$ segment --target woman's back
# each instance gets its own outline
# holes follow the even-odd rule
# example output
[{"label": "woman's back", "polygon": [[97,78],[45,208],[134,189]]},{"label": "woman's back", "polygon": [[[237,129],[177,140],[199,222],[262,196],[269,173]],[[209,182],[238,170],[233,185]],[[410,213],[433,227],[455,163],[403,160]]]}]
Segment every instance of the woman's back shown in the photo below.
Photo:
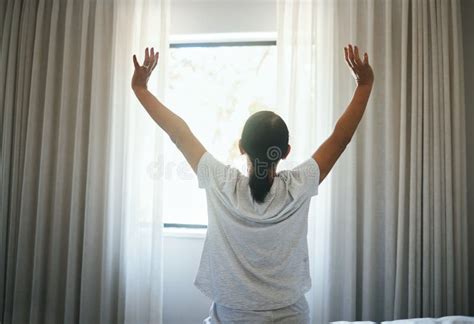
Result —
[{"label": "woman's back", "polygon": [[262,204],[254,201],[248,184],[249,178],[241,174],[237,169],[224,165],[207,152],[203,156],[199,162],[197,170],[199,187],[206,189],[208,208],[208,230],[201,259],[199,270],[194,283],[201,291],[220,305],[238,309],[257,310],[266,310],[280,308],[295,303],[311,286],[307,250],[307,220],[310,198],[317,194],[319,179],[319,168],[314,159],[310,158],[294,169],[280,172],[274,179],[270,190]]}]

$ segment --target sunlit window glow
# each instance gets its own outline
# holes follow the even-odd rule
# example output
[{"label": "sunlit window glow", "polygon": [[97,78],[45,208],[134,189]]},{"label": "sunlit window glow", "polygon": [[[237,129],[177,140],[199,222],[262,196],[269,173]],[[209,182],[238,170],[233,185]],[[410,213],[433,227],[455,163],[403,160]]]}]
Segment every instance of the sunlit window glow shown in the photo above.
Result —
[{"label": "sunlit window glow", "polygon": [[[245,121],[252,113],[262,110],[273,110],[276,103],[276,45],[249,45],[247,46],[189,47],[171,48],[165,102],[175,112],[185,120],[199,139],[210,153],[223,162],[238,167],[244,174],[246,171],[246,162],[239,153],[238,142]],[[197,178],[187,164],[184,158],[171,141],[166,140],[164,144],[163,219],[165,223],[207,224],[206,200],[204,190],[198,188]]]}]

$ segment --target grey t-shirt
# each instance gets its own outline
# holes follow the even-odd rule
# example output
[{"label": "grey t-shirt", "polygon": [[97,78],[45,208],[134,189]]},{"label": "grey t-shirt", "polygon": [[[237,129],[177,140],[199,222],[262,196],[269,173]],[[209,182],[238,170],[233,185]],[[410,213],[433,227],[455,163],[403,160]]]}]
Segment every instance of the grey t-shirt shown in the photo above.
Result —
[{"label": "grey t-shirt", "polygon": [[241,174],[238,169],[225,165],[206,152],[198,162],[197,173],[199,187],[206,189],[208,214],[208,228],[199,268],[194,284],[200,291],[217,303],[231,308],[249,310],[266,310],[284,307],[294,303],[311,288],[308,258],[307,235],[308,213],[311,197],[317,194],[319,181],[319,167],[314,159],[310,158],[293,169],[282,171],[278,173],[264,202],[260,204],[253,200],[248,183],[248,177]]}]

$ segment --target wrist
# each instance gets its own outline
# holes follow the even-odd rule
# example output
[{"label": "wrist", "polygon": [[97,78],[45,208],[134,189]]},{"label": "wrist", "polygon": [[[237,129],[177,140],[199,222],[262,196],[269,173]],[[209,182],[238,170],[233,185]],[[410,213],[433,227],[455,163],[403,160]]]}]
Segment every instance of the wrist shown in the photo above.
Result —
[{"label": "wrist", "polygon": [[148,91],[147,87],[142,85],[135,85],[133,86],[132,87],[133,91],[137,94],[141,92],[145,92]]},{"label": "wrist", "polygon": [[354,102],[361,104],[365,104],[368,100],[371,94],[372,89],[372,85],[370,84],[358,84],[354,92],[353,99]]},{"label": "wrist", "polygon": [[372,86],[374,82],[374,80],[369,78],[367,81],[367,79],[363,80],[356,80],[357,85],[364,86]]},{"label": "wrist", "polygon": [[366,83],[359,83],[357,84],[357,88],[363,90],[370,90],[368,91],[372,90],[373,84],[373,82],[370,82]]}]

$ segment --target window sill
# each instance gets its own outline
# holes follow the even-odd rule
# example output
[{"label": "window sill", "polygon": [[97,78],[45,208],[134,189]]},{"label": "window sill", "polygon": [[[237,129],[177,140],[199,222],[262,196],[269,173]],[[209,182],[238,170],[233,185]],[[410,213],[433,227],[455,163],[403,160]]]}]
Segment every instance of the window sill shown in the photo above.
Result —
[{"label": "window sill", "polygon": [[190,238],[203,239],[206,237],[207,229],[205,228],[184,228],[172,227],[168,227],[163,229],[163,235],[164,237],[185,238]]}]

